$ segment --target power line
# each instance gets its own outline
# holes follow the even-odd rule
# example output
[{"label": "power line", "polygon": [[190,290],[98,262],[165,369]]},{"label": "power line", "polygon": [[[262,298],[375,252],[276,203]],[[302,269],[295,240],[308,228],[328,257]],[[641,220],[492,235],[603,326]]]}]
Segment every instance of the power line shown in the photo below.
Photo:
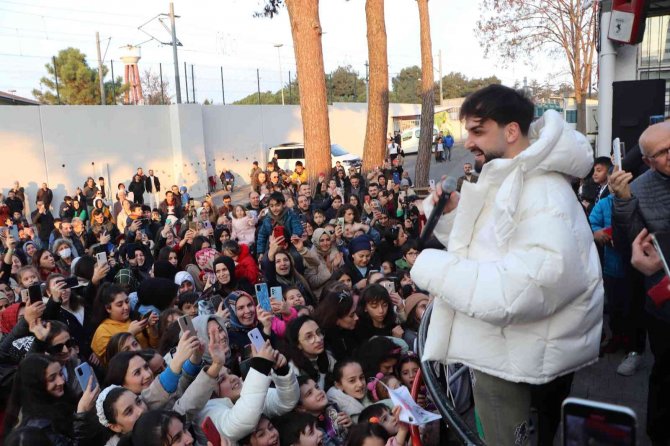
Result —
[{"label": "power line", "polygon": [[81,9],[69,8],[57,6],[50,6],[42,4],[39,5],[35,4],[19,2],[7,0],[0,0],[0,3],[5,3],[14,5],[31,7],[43,9],[44,8],[49,9],[53,9],[61,11],[69,11],[82,13],[87,14],[111,15],[116,16],[134,18],[139,18],[139,16],[134,15],[115,12],[101,11],[85,10]]}]

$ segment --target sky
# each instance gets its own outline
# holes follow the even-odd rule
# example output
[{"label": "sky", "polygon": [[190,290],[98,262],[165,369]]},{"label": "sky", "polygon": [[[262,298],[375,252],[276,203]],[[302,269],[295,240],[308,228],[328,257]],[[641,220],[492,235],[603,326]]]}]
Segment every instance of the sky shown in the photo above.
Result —
[{"label": "sky", "polygon": [[[141,45],[140,73],[149,70],[158,75],[160,67],[174,96],[174,65],[171,46],[163,45],[150,37],[167,43],[171,36],[154,17],[169,10],[169,1],[145,0],[105,2],[98,0],[0,0],[0,90],[31,98],[32,88],[39,88],[39,79],[46,75],[45,64],[60,50],[70,46],[78,48],[86,55],[89,66],[97,66],[95,33],[99,31],[105,66],[113,60],[115,77],[124,75],[120,58],[127,44]],[[174,0],[177,36],[182,43],[178,53],[182,88],[182,101],[186,100],[184,89],[184,61],[187,65],[189,93],[192,97],[191,64],[193,68],[196,100],[210,99],[217,103],[222,103],[221,68],[223,73],[226,104],[257,91],[256,69],[260,72],[260,91],[277,91],[280,87],[280,57],[283,82],[288,83],[289,70],[295,76],[295,63],[288,13],[285,9],[272,19],[252,17],[254,12],[260,10],[261,0]],[[438,51],[442,51],[442,70],[444,75],[452,71],[461,72],[470,78],[497,75],[508,86],[525,78],[555,83],[568,78],[565,66],[553,57],[537,55],[531,65],[518,61],[505,69],[496,57],[485,58],[474,31],[479,14],[479,2],[475,0],[431,0],[429,4],[436,81],[438,77]],[[364,0],[320,0],[320,15],[325,71],[331,72],[341,65],[349,65],[364,76],[367,51]],[[385,15],[388,44],[389,74],[392,78],[404,67],[420,64],[419,20],[416,0],[385,0]],[[151,36],[137,28],[147,22],[144,28]]]}]

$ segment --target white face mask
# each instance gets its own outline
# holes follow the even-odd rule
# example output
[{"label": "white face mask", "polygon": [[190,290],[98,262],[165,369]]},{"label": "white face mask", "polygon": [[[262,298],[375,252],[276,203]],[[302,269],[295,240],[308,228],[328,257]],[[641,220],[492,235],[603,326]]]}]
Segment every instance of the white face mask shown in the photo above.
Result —
[{"label": "white face mask", "polygon": [[70,247],[62,249],[58,253],[59,257],[64,258],[68,258],[70,257],[72,252]]}]

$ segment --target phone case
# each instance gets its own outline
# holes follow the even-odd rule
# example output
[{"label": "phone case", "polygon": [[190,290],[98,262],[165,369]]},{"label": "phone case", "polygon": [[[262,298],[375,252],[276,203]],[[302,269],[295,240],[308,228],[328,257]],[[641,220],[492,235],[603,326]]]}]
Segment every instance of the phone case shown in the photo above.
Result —
[{"label": "phone case", "polygon": [[183,333],[188,330],[190,335],[197,335],[197,334],[190,317],[188,315],[184,315],[184,316],[179,317],[178,322],[180,328],[182,333]]},{"label": "phone case", "polygon": [[210,417],[206,417],[203,422],[201,426],[204,433],[208,441],[212,443],[212,446],[221,446],[221,438],[219,433]]},{"label": "phone case", "polygon": [[251,342],[258,352],[259,351],[263,348],[263,347],[265,343],[265,340],[262,335],[258,328],[256,328],[248,332],[248,336]]},{"label": "phone case", "polygon": [[272,312],[272,310],[269,297],[267,283],[260,283],[255,285],[256,296],[258,304],[266,311]]},{"label": "phone case", "polygon": [[80,385],[82,390],[85,390],[88,383],[89,378],[93,377],[92,387],[95,387],[97,380],[95,375],[92,369],[88,363],[84,362],[75,368],[75,374],[78,381]]},{"label": "phone case", "polygon": [[33,285],[28,288],[28,292],[29,298],[31,303],[39,302],[42,301],[42,291],[40,285]]},{"label": "phone case", "polygon": [[275,287],[271,287],[270,290],[270,294],[271,298],[273,298],[279,301],[283,301],[283,297],[282,288],[279,286]]}]

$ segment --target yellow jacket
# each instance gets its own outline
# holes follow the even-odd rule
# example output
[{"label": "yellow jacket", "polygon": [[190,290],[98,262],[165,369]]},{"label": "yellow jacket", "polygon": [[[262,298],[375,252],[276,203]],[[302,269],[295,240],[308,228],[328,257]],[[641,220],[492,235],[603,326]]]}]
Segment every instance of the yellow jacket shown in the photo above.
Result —
[{"label": "yellow jacket", "polygon": [[[125,332],[129,332],[129,327],[132,321],[130,319],[124,322],[117,321],[107,318],[99,325],[94,334],[91,344],[92,351],[104,362],[107,346],[111,337],[119,333]],[[158,345],[158,337],[154,335],[152,330],[146,330],[134,336],[143,348],[156,348]]]}]

